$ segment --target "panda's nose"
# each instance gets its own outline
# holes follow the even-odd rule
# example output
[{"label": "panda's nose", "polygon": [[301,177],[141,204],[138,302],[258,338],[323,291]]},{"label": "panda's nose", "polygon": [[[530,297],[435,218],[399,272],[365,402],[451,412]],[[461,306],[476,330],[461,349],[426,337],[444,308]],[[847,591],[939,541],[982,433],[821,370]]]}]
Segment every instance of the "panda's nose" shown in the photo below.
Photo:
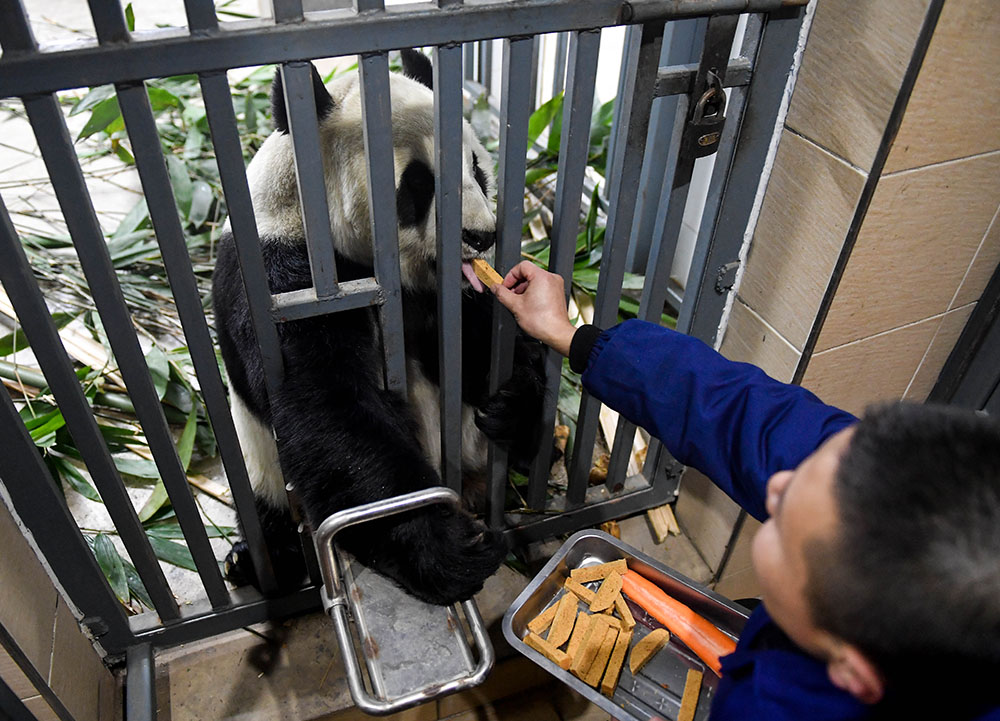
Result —
[{"label": "panda's nose", "polygon": [[462,241],[476,250],[481,252],[486,250],[493,246],[496,240],[496,236],[495,231],[487,231],[464,229],[462,231]]}]

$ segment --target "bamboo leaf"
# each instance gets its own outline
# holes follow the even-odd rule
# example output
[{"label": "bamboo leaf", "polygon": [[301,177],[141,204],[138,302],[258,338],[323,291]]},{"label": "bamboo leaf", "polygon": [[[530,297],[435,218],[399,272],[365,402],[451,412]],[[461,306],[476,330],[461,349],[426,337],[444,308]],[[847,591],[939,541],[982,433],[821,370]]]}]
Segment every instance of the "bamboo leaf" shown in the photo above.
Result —
[{"label": "bamboo leaf", "polygon": [[[0,337],[0,357],[8,356],[19,350],[26,350],[29,346],[27,337],[19,327],[16,331]],[[52,314],[52,319],[57,329],[61,329],[77,317],[76,314],[58,312]]]},{"label": "bamboo leaf", "polygon": [[170,370],[167,356],[158,346],[154,345],[146,355],[145,357],[157,394],[158,398],[162,401],[166,393]]},{"label": "bamboo leaf", "polygon": [[153,609],[153,603],[146,590],[138,573],[133,565],[123,559],[123,564],[129,592],[144,605],[148,608]]},{"label": "bamboo leaf", "polygon": [[101,532],[95,536],[94,550],[97,561],[109,582],[114,593],[123,603],[127,603],[129,599],[129,589],[122,560],[109,537]]},{"label": "bamboo leaf", "polygon": [[145,198],[141,198],[131,209],[122,220],[118,227],[112,235],[110,239],[115,240],[121,237],[134,232],[142,227],[148,227],[149,217],[149,213]]},{"label": "bamboo leaf", "polygon": [[551,122],[557,110],[562,104],[562,94],[558,94],[537,108],[531,115],[529,119],[528,134],[528,147],[530,148],[537,140],[540,135]]},{"label": "bamboo leaf", "polygon": [[178,209],[183,217],[188,217],[192,201],[193,187],[187,167],[180,159],[172,155],[167,155],[167,166],[171,184]]},{"label": "bamboo leaf", "polygon": [[101,101],[94,106],[91,111],[91,116],[77,137],[77,141],[82,140],[98,132],[105,131],[116,121],[121,118],[121,112],[116,97],[110,97]]},{"label": "bamboo leaf", "polygon": [[193,571],[197,570],[190,552],[186,546],[154,536],[148,536],[150,543],[157,558],[173,565]]},{"label": "bamboo leaf", "polygon": [[211,187],[206,182],[199,180],[194,183],[192,187],[192,197],[189,212],[187,218],[189,223],[195,228],[201,227],[207,219],[213,202],[215,197]]},{"label": "bamboo leaf", "polygon": [[68,460],[48,453],[46,459],[50,469],[54,471],[59,477],[63,478],[72,489],[89,500],[102,503],[102,499],[94,487],[80,471]]},{"label": "bamboo leaf", "polygon": [[74,116],[91,109],[103,101],[115,96],[115,90],[113,85],[103,85],[91,88],[85,96],[73,105],[69,113],[70,116]]},{"label": "bamboo leaf", "polygon": [[134,11],[132,5],[132,3],[128,3],[125,8],[124,12],[127,25],[129,32],[134,32],[135,28],[135,22]]},{"label": "bamboo leaf", "polygon": [[138,513],[139,521],[146,521],[156,513],[163,505],[169,501],[168,495],[162,480],[156,483],[150,496]]},{"label": "bamboo leaf", "polygon": [[159,479],[159,473],[154,462],[149,460],[133,456],[121,455],[113,455],[112,458],[115,465],[119,472],[128,475],[140,478],[155,479]]},{"label": "bamboo leaf", "polygon": [[177,446],[178,455],[185,471],[187,471],[190,464],[197,427],[197,408],[192,406]]}]

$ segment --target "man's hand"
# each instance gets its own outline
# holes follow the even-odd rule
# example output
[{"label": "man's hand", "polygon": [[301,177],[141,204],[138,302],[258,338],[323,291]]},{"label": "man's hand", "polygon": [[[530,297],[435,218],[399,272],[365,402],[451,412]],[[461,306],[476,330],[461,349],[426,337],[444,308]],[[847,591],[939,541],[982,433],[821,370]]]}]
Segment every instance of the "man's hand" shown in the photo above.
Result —
[{"label": "man's hand", "polygon": [[491,289],[501,303],[511,311],[520,327],[528,334],[551,347],[564,356],[568,356],[572,339],[576,329],[568,320],[564,282],[561,276],[543,270],[529,261],[523,261],[507,273],[502,284],[494,285]]}]

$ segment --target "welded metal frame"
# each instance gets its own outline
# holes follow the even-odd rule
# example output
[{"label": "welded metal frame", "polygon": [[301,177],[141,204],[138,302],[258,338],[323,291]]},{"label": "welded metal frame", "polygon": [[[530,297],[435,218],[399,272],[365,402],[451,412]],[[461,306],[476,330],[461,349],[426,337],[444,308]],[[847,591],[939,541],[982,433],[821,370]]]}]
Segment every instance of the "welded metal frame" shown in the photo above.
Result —
[{"label": "welded metal frame", "polygon": [[[125,380],[206,588],[207,602],[178,609],[104,444],[2,203],[0,207],[0,275],[76,441],[157,611],[125,619],[8,399],[0,401],[0,436],[11,451],[0,455],[0,472],[15,511],[40,542],[40,547],[92,633],[113,658],[127,653],[140,669],[150,647],[174,644],[321,606],[317,585],[271,599],[246,589],[228,590],[222,581],[149,378],[55,93],[84,85],[115,84],[152,220],[244,532],[265,594],[275,594],[275,582],[183,238],[144,85],[150,77],[198,73],[269,392],[279,387],[283,371],[277,336],[278,323],[359,307],[377,307],[383,337],[385,387],[405,393],[406,381],[390,131],[387,52],[403,46],[434,47],[438,258],[442,372],[442,479],[452,490],[461,491],[461,443],[460,308],[461,149],[443,140],[461,134],[462,82],[472,80],[477,51],[480,83],[492,88],[492,40],[503,42],[496,266],[503,273],[519,260],[527,121],[536,99],[520,78],[537,76],[538,36],[559,32],[556,88],[566,92],[549,267],[567,279],[572,276],[601,27],[630,24],[636,41],[628,60],[609,177],[614,177],[595,322],[607,328],[615,321],[646,147],[654,98],[679,95],[672,133],[670,206],[657,225],[640,316],[657,319],[669,289],[667,278],[693,160],[676,157],[688,114],[688,95],[702,93],[707,66],[722,67],[722,82],[733,94],[701,232],[701,254],[681,307],[685,329],[708,340],[723,311],[708,282],[717,261],[735,254],[749,210],[750,179],[760,170],[803,15],[801,8],[779,12],[783,0],[543,0],[465,5],[455,0],[385,8],[380,0],[356,0],[352,9],[303,14],[300,0],[274,0],[274,19],[220,24],[209,0],[185,0],[189,28],[129,33],[117,3],[90,0],[98,40],[61,48],[38,48],[20,2],[0,4],[0,97],[21,96],[89,281],[105,290],[97,301]],[[267,285],[226,74],[229,67],[280,63],[288,106],[304,220],[315,285],[311,289],[272,296]],[[546,507],[549,449],[545,443],[531,473],[527,498],[540,515],[504,515],[505,453],[492,447],[487,519],[519,543],[563,533],[670,501],[677,493],[677,465],[654,443],[642,474],[626,479],[623,460],[635,428],[620,422],[607,485],[589,489],[590,452],[596,437],[599,402],[587,397],[581,411],[576,447],[566,503]],[[309,58],[358,53],[360,62],[376,277],[339,283],[331,250],[309,67]],[[771,13],[752,21],[742,57],[701,56],[698,63],[661,67],[661,42],[667,20],[712,16],[707,27],[730,27],[740,12]],[[510,373],[515,325],[502,311],[494,318],[491,387],[495,391]],[[542,421],[552,427],[562,359],[552,351],[545,360],[550,380]],[[37,504],[37,478],[52,505]]]}]

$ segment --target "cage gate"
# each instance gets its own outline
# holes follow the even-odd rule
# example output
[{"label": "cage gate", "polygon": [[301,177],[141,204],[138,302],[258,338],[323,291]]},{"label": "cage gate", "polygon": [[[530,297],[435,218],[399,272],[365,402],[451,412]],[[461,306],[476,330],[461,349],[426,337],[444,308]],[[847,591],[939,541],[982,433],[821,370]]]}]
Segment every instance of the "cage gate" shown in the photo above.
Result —
[{"label": "cage gate", "polygon": [[[496,267],[505,273],[521,255],[529,116],[537,103],[539,36],[558,33],[553,93],[564,91],[557,180],[551,208],[550,269],[571,280],[582,209],[602,202],[608,217],[592,322],[606,328],[617,320],[626,271],[646,270],[635,316],[658,322],[665,306],[678,314],[677,329],[714,342],[729,289],[721,279],[737,261],[805,13],[799,0],[549,0],[464,4],[458,1],[385,7],[380,0],[356,0],[352,9],[303,13],[301,0],[273,0],[273,19],[220,24],[211,0],[185,0],[188,28],[130,33],[120,4],[89,0],[97,42],[64,47],[38,47],[21,1],[0,5],[0,98],[21,98],[87,280],[131,398],[205,591],[205,601],[179,608],[161,570],[72,366],[6,207],[0,204],[0,279],[86,465],[154,608],[130,619],[116,599],[7,393],[0,402],[0,470],[5,500],[32,537],[88,632],[111,660],[128,657],[127,719],[154,717],[152,650],[320,607],[324,574],[324,604],[337,611],[339,574],[326,555],[332,533],[311,558],[312,583],[290,594],[278,592],[174,198],[145,84],[146,79],[185,74],[197,75],[269,390],[283,378],[276,324],[363,307],[375,308],[381,326],[386,388],[406,391],[394,188],[388,98],[389,51],[404,47],[433,47],[435,74],[435,206],[441,264],[458,264],[461,229],[460,151],[445,141],[462,128],[462,90],[487,96],[499,129]],[[247,588],[229,589],[223,580],[161,408],[56,93],[62,89],[113,84],[178,312],[232,495],[264,595]],[[548,500],[551,449],[545,444],[533,463],[521,512],[506,509],[507,461],[503,449],[491,445],[486,519],[517,544],[550,537],[665,503],[676,496],[680,470],[653,438],[640,472],[628,474],[635,426],[617,419],[606,481],[591,487],[588,478],[600,420],[600,403],[582,394],[565,491]],[[281,64],[314,287],[272,296],[268,289],[226,71],[266,63]],[[374,252],[374,278],[338,283],[332,251],[308,59],[358,54]],[[460,275],[439,272],[442,481],[452,492],[461,492],[461,359]],[[628,25],[602,200],[587,175],[587,151],[602,28]],[[697,159],[711,153],[715,160],[686,280],[672,271]],[[510,375],[515,324],[509,314],[495,313],[492,331],[491,392]],[[543,428],[555,426],[562,360],[549,350]],[[676,21],[701,17],[686,54],[677,48]],[[492,652],[487,641],[467,675],[479,682]],[[402,705],[368,704],[369,711],[387,712],[421,700],[401,692]],[[0,708],[17,718],[19,702],[0,692]],[[731,53],[741,13],[747,17],[739,52]],[[494,71],[494,41],[503,44],[500,77]],[[376,692],[378,669],[368,665],[368,686]],[[465,616],[479,640],[474,603]],[[414,502],[449,500],[435,491]],[[338,621],[338,633],[345,646],[346,621]],[[499,85],[499,106],[490,92]]]}]

